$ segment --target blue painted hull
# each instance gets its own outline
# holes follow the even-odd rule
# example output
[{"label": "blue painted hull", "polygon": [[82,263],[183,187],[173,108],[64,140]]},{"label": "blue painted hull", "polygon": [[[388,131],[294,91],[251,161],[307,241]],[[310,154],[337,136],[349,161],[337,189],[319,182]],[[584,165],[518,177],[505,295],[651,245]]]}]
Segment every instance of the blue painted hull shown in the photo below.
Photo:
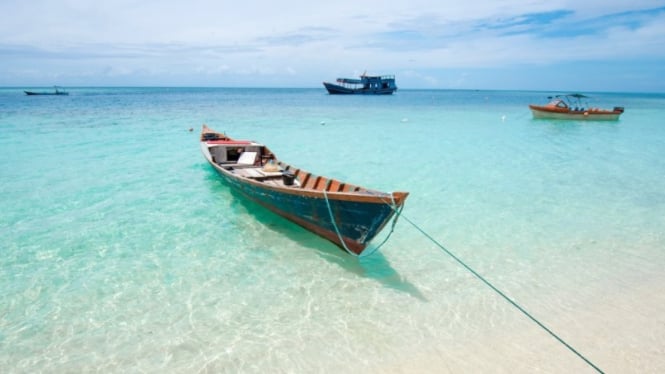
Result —
[{"label": "blue painted hull", "polygon": [[231,188],[248,199],[276,213],[331,241],[347,251],[360,255],[368,244],[401,209],[408,195],[408,191],[387,193],[373,190],[329,178],[314,175],[304,170],[295,168],[278,160],[269,148],[253,141],[234,140],[203,125],[201,136],[201,149],[205,158]]},{"label": "blue painted hull", "polygon": [[378,88],[374,89],[366,88],[358,88],[354,89],[330,83],[325,82],[324,86],[327,90],[329,94],[341,94],[380,95],[389,95],[395,92],[396,88]]},{"label": "blue painted hull", "polygon": [[[382,230],[386,223],[390,221],[394,213],[389,196],[383,201],[369,203],[336,199],[332,196],[328,196],[328,203],[324,197],[306,196],[294,193],[286,193],[280,190],[268,188],[260,185],[249,183],[217,169],[218,172],[230,186],[247,198],[284,217],[332,241],[341,246],[345,246],[356,253],[360,253],[375,236]],[[331,218],[331,210],[335,221],[333,225]],[[340,242],[339,236],[341,236],[344,244]]]}]

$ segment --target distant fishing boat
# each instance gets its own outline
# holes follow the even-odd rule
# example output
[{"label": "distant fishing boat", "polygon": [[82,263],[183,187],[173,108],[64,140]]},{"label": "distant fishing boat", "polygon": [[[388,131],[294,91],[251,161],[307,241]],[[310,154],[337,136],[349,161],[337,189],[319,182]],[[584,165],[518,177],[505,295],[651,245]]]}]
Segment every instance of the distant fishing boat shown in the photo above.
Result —
[{"label": "distant fishing boat", "polygon": [[589,97],[578,93],[572,93],[574,94],[558,95],[548,98],[552,101],[543,106],[530,104],[529,107],[532,112],[534,118],[560,119],[581,120],[617,120],[624,111],[624,108],[616,106],[612,110],[593,107],[583,103],[582,100]]},{"label": "distant fishing boat", "polygon": [[247,140],[235,140],[222,133],[217,133],[203,124],[200,140],[200,144],[203,155],[228,185],[245,197],[327,239],[351,253],[359,255],[364,251],[369,243],[384,227],[402,208],[409,192],[397,192],[387,193],[369,189],[330,178],[318,176],[280,161],[270,149],[263,144]]},{"label": "distant fishing boat", "polygon": [[324,86],[330,94],[369,94],[388,95],[393,93],[397,88],[394,75],[370,76],[363,74],[360,79],[344,78],[337,78],[336,83],[323,82]]},{"label": "distant fishing boat", "polygon": [[61,90],[56,86],[55,85],[54,90],[54,91],[43,92],[28,91],[24,91],[26,95],[31,95],[29,96],[38,95],[69,95],[68,91]]}]

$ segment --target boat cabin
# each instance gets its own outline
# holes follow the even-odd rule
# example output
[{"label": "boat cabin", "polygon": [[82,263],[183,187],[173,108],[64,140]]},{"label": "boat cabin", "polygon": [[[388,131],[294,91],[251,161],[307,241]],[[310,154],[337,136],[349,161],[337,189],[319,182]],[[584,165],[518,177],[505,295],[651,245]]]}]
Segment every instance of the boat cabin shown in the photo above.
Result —
[{"label": "boat cabin", "polygon": [[340,85],[346,88],[352,89],[373,90],[393,90],[397,89],[395,83],[395,79],[394,75],[376,76],[371,76],[363,75],[358,79],[342,78],[338,78],[337,81]]}]

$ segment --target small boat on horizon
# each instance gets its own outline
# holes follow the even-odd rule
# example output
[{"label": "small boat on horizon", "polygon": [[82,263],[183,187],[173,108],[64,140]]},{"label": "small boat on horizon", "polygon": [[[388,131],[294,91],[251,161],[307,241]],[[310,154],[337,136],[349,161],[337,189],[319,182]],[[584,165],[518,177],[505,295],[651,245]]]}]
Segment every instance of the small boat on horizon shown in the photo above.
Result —
[{"label": "small boat on horizon", "polygon": [[550,101],[547,105],[538,105],[530,104],[529,107],[533,114],[533,118],[554,119],[583,120],[618,120],[619,116],[624,112],[624,107],[615,106],[612,110],[594,107],[590,107],[587,103],[583,103],[581,99],[587,99],[588,96],[577,93],[562,95],[557,95],[553,97],[549,97]]},{"label": "small boat on horizon", "polygon": [[393,228],[409,192],[397,192],[387,193],[369,189],[323,176],[318,176],[279,160],[267,146],[250,140],[236,140],[203,125],[200,138],[200,146],[204,157],[230,187],[248,199],[334,243],[351,254],[361,255],[370,242],[386,225],[393,217]]},{"label": "small boat on horizon", "polygon": [[45,91],[40,92],[32,91],[24,91],[26,95],[32,96],[41,95],[51,95],[49,96],[58,95],[56,96],[65,95],[69,95],[68,91],[61,90],[58,86],[54,86],[54,91],[44,92]]},{"label": "small boat on horizon", "polygon": [[397,87],[395,83],[395,76],[393,75],[369,76],[365,74],[361,74],[360,79],[344,78],[337,78],[336,83],[323,82],[324,86],[330,94],[366,94],[389,95],[396,91]]}]

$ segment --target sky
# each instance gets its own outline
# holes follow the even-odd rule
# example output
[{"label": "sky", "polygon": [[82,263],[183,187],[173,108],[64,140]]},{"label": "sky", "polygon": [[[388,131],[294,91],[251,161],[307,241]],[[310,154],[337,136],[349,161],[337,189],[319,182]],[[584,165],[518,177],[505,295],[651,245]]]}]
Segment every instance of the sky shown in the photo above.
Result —
[{"label": "sky", "polygon": [[0,0],[0,86],[11,87],[63,86],[278,87],[322,87],[321,83],[341,77],[356,77],[361,74],[394,74],[400,89],[460,89],[539,90],[596,92],[665,92],[665,0],[411,0],[407,1],[341,0],[322,2],[307,0],[192,0],[184,1],[162,0]]}]

